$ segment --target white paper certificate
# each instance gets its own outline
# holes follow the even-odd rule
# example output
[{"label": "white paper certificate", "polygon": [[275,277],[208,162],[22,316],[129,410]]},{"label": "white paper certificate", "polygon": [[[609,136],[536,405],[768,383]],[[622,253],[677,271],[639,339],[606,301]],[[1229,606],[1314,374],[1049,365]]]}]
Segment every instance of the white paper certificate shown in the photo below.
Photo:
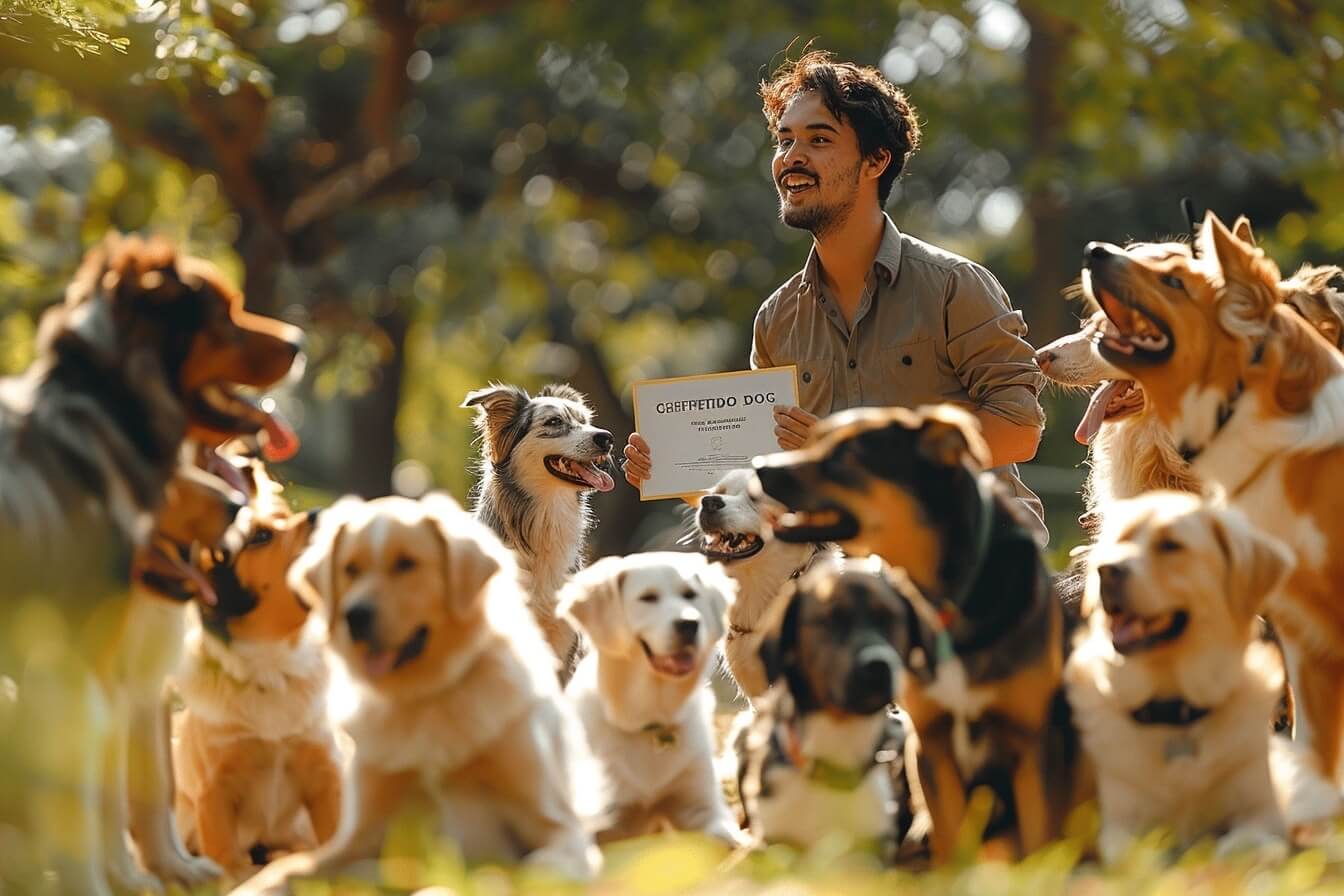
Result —
[{"label": "white paper certificate", "polygon": [[776,405],[797,405],[796,366],[641,381],[632,385],[636,429],[651,446],[652,474],[641,486],[641,500],[681,497],[707,491],[729,470],[750,466],[753,456],[779,451],[772,408]]}]

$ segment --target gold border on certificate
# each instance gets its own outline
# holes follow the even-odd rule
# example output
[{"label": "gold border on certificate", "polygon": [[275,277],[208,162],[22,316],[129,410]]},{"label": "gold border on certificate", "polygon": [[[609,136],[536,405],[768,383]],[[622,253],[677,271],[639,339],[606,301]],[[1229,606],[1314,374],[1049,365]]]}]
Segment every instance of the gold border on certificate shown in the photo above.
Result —
[{"label": "gold border on certificate", "polygon": [[[787,370],[792,373],[795,399],[799,397],[797,365],[780,365],[775,367],[751,369],[703,374],[640,380],[632,383],[632,407],[636,432],[641,432],[638,393],[640,386],[681,382],[700,381],[722,378],[746,378],[756,374],[775,373]],[[640,493],[640,502],[678,498],[691,503],[708,492],[704,490],[686,493],[672,493],[657,495],[645,495],[641,486]]]}]

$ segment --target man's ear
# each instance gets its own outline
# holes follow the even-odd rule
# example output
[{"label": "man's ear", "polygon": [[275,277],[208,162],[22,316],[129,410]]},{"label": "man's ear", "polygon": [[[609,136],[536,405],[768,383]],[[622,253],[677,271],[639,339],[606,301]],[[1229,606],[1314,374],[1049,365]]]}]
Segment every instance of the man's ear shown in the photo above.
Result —
[{"label": "man's ear", "polygon": [[462,407],[476,407],[479,412],[475,421],[475,426],[485,442],[492,463],[499,463],[507,456],[510,445],[507,436],[510,422],[518,416],[529,400],[528,394],[519,387],[495,383],[486,388],[469,392],[464,399]]},{"label": "man's ear", "polygon": [[1224,555],[1225,563],[1225,588],[1230,607],[1235,618],[1248,623],[1258,614],[1268,597],[1284,583],[1296,565],[1296,557],[1284,543],[1253,526],[1240,512],[1232,509],[1210,510],[1212,531]]},{"label": "man's ear", "polygon": [[365,506],[363,499],[355,496],[345,496],[318,515],[316,526],[307,546],[289,567],[286,582],[301,601],[330,617],[331,611],[339,601],[340,592],[337,574],[337,558],[347,525]]},{"label": "man's ear", "polygon": [[893,157],[891,151],[885,147],[880,147],[864,159],[865,166],[870,177],[878,178],[882,175],[892,162]]},{"label": "man's ear", "polygon": [[764,671],[766,683],[771,686],[782,676],[796,654],[798,641],[797,632],[799,609],[801,598],[795,579],[786,584],[761,620],[763,633],[758,648],[758,655]]},{"label": "man's ear", "polygon": [[459,618],[467,617],[484,602],[487,583],[511,563],[508,550],[489,529],[461,508],[454,499],[442,493],[435,493],[422,500],[426,522],[440,541],[442,561],[442,577],[447,602],[452,613]]},{"label": "man's ear", "polygon": [[952,466],[966,464],[977,470],[989,469],[991,456],[977,420],[971,413],[950,405],[923,406],[916,411],[922,419],[919,429],[918,450],[922,455],[942,466]]},{"label": "man's ear", "polygon": [[558,596],[557,614],[585,633],[598,651],[613,656],[626,656],[631,647],[622,591],[627,569],[623,557],[607,557],[575,573],[561,589]]}]

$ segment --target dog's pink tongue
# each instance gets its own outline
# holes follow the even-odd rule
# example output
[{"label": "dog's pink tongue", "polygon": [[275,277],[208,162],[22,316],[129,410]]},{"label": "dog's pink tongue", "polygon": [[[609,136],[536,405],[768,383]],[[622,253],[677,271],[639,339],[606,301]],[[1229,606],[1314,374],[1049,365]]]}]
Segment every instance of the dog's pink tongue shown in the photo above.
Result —
[{"label": "dog's pink tongue", "polygon": [[267,413],[262,442],[263,455],[267,461],[278,463],[292,458],[298,452],[300,441],[296,432],[275,406],[269,399],[263,407]]},{"label": "dog's pink tongue", "polygon": [[610,474],[593,464],[589,463],[576,463],[575,467],[585,482],[600,492],[608,492],[614,488],[614,479]]},{"label": "dog's pink tongue", "polygon": [[1145,629],[1144,621],[1136,616],[1125,619],[1113,619],[1111,624],[1113,644],[1117,649],[1121,650],[1137,642],[1143,637]]},{"label": "dog's pink tongue", "polygon": [[364,663],[365,672],[370,679],[375,679],[383,677],[391,671],[397,659],[397,652],[390,650],[375,652],[371,652],[365,656]]},{"label": "dog's pink tongue", "polygon": [[1084,445],[1091,445],[1105,419],[1106,410],[1111,399],[1124,380],[1112,380],[1104,383],[1093,392],[1084,415],[1075,431],[1075,440]]}]

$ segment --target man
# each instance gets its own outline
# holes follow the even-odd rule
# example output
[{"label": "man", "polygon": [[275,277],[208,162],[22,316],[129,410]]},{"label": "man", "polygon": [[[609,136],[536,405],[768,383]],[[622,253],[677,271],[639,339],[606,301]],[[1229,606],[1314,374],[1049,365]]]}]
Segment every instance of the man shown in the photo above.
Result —
[{"label": "man", "polygon": [[[816,50],[782,66],[761,88],[765,116],[777,142],[772,167],[784,224],[811,232],[815,240],[805,266],[762,305],[755,319],[751,367],[798,366],[800,407],[775,407],[776,436],[781,449],[801,447],[818,418],[851,407],[958,402],[976,414],[998,470],[1027,510],[1042,545],[1047,538],[1040,501],[1019,479],[1014,464],[1034,458],[1045,419],[1037,398],[1043,384],[1021,314],[1013,310],[999,282],[980,265],[899,232],[882,209],[892,185],[919,144],[919,122],[905,95],[875,69],[834,61],[829,53]],[[651,446],[636,432],[625,447],[627,481],[637,487],[651,472]]]}]

